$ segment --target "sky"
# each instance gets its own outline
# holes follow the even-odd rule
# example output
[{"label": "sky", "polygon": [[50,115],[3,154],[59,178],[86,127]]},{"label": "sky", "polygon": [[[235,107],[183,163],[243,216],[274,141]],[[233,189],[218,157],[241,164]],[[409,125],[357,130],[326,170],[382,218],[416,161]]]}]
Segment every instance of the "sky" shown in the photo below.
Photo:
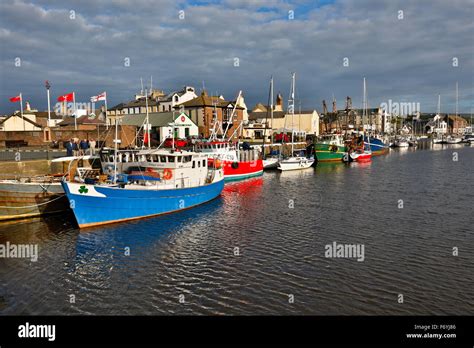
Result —
[{"label": "sky", "polygon": [[140,77],[149,88],[151,75],[154,87],[169,92],[181,89],[185,85],[195,86],[199,94],[203,86],[212,94],[221,94],[232,101],[241,89],[247,105],[251,110],[257,102],[267,103],[270,77],[273,76],[275,93],[280,92],[287,103],[292,72],[296,72],[296,98],[302,109],[322,109],[323,98],[330,105],[334,96],[338,108],[343,108],[346,96],[352,97],[354,107],[360,107],[363,99],[363,78],[367,78],[367,91],[369,108],[385,103],[419,103],[421,112],[435,112],[441,94],[441,112],[455,112],[455,85],[459,84],[459,112],[471,113],[474,109],[474,0],[339,0],[330,1],[236,0],[211,1],[155,0],[64,1],[60,0],[12,0],[0,2],[0,114],[8,114],[19,108],[18,103],[10,103],[9,98],[22,93],[24,102],[29,101],[32,107],[41,110],[48,109],[44,80],[50,80],[52,106],[58,96],[74,91],[78,102],[88,102],[91,96],[107,90],[109,107],[132,99],[140,90]]}]

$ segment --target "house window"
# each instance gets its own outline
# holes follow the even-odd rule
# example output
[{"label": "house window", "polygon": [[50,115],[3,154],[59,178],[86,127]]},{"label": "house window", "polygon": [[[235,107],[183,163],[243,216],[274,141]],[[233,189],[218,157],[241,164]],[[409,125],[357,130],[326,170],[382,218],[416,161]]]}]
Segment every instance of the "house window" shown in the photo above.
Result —
[{"label": "house window", "polygon": [[137,107],[135,108],[135,112],[136,114],[140,113],[139,110],[139,108]]},{"label": "house window", "polygon": [[223,122],[228,123],[228,122],[232,122],[231,117],[232,113],[232,109],[230,108],[225,108],[227,109],[223,109],[224,114],[223,117]]},{"label": "house window", "polygon": [[189,127],[186,127],[185,130],[185,136],[187,139],[190,135],[190,131]]},{"label": "house window", "polygon": [[47,141],[51,141],[51,133],[49,129],[45,129],[44,132],[44,140]]},{"label": "house window", "polygon": [[174,97],[174,101],[177,103],[179,100],[179,98],[176,94]]}]

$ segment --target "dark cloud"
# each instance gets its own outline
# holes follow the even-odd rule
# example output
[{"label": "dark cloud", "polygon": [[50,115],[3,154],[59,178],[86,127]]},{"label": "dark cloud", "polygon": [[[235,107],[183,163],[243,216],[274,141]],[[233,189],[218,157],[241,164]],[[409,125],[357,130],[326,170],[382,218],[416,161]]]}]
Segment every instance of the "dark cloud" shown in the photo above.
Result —
[{"label": "dark cloud", "polygon": [[[248,105],[252,106],[258,101],[266,101],[270,74],[275,78],[275,89],[281,91],[287,100],[291,71],[297,72],[297,93],[303,108],[312,107],[320,108],[322,99],[328,100],[335,96],[340,107],[347,95],[353,96],[354,105],[360,105],[363,76],[368,78],[369,101],[372,106],[388,100],[419,102],[423,111],[434,111],[438,94],[442,94],[443,110],[454,109],[454,85],[459,80],[461,112],[471,112],[474,98],[473,78],[474,64],[474,3],[469,0],[440,1],[370,1],[366,0],[330,1],[281,1],[227,0],[222,2],[148,1],[72,1],[65,5],[63,1],[36,1],[32,3],[17,0],[0,4],[0,113],[11,112],[17,106],[8,102],[8,98],[20,92],[39,109],[47,108],[43,80],[51,80],[53,96],[75,90],[79,100],[86,101],[92,95],[107,89],[110,105],[130,99],[140,86],[140,76],[148,83],[153,74],[153,86],[170,91],[189,83],[200,89],[203,82],[210,91],[224,94],[228,98],[235,97],[239,90],[243,90]],[[15,57],[22,59],[21,67],[14,67]],[[459,59],[459,67],[452,67],[453,56]],[[130,67],[124,67],[124,58],[130,58]],[[343,58],[349,58],[349,67],[343,67]],[[289,19],[289,10],[294,11],[294,20]],[[403,20],[397,19],[400,9],[404,16]],[[179,10],[184,10],[184,19],[179,18]],[[240,66],[233,66],[237,57]],[[76,19],[70,19],[72,10]]]}]

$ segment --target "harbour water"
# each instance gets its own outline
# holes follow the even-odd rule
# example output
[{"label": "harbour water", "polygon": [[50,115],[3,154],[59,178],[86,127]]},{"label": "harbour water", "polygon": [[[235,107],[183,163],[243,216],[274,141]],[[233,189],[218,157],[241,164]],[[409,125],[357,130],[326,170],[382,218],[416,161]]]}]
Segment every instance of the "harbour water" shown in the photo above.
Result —
[{"label": "harbour water", "polygon": [[[474,246],[473,190],[474,150],[463,145],[439,147],[429,150],[391,150],[390,154],[373,158],[371,163],[321,164],[315,169],[292,172],[266,172],[263,177],[227,184],[221,197],[196,208],[165,216],[79,231],[75,226],[72,214],[0,225],[0,243],[38,244],[39,254],[37,263],[24,259],[0,259],[0,314],[79,314],[144,315],[176,314],[193,315],[209,314],[254,315],[387,315],[474,314]],[[353,258],[329,258],[325,256],[326,246],[334,243],[363,244],[365,252],[363,262]],[[455,247],[459,255],[452,255]]]}]

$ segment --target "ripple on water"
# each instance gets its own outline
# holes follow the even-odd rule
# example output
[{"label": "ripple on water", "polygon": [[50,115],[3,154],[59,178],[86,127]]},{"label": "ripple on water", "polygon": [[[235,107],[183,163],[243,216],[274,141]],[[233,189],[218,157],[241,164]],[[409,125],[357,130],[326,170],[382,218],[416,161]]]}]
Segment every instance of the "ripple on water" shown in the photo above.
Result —
[{"label": "ripple on water", "polygon": [[[393,152],[387,156],[374,158],[370,165],[321,165],[303,172],[285,173],[270,172],[259,178],[227,185],[220,198],[199,207],[176,214],[82,231],[76,230],[69,215],[50,217],[29,222],[0,225],[0,243],[38,243],[40,250],[39,262],[11,259],[0,259],[0,313],[5,314],[299,314],[331,315],[406,314],[472,314],[474,310],[474,260],[471,207],[474,194],[471,189],[474,152],[471,148],[458,148],[459,162],[452,162],[452,150]],[[365,260],[325,258],[325,246],[334,242],[364,244]],[[398,304],[398,294],[403,294],[405,302]],[[459,248],[459,256],[453,256],[453,247]],[[75,295],[76,303],[69,303],[70,295]]]}]

